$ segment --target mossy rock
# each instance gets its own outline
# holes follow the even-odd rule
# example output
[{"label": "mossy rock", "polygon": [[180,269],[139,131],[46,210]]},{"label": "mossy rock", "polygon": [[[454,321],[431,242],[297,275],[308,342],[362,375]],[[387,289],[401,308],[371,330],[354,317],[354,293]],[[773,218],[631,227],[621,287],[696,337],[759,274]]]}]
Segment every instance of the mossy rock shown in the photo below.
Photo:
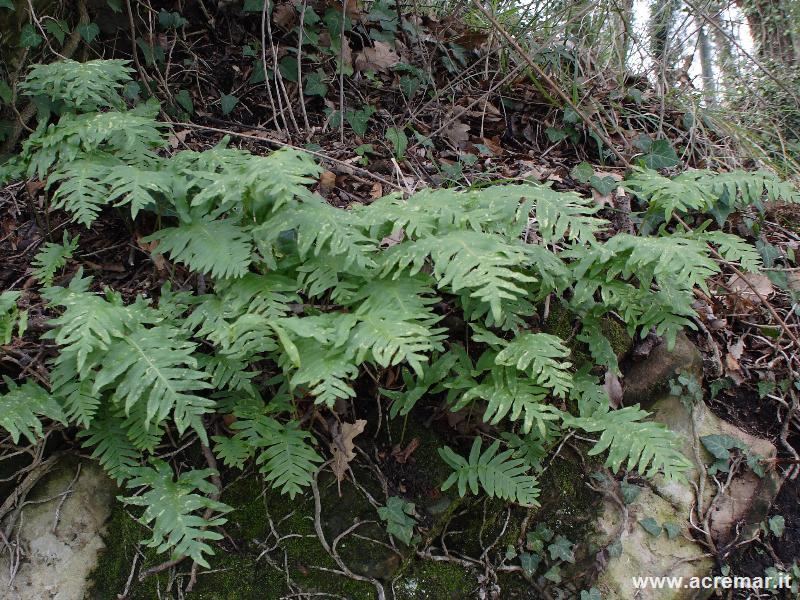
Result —
[{"label": "mossy rock", "polygon": [[396,600],[464,600],[468,598],[476,598],[478,588],[477,573],[459,564],[451,562],[442,562],[426,561],[417,563],[406,575],[394,582],[393,588]]}]

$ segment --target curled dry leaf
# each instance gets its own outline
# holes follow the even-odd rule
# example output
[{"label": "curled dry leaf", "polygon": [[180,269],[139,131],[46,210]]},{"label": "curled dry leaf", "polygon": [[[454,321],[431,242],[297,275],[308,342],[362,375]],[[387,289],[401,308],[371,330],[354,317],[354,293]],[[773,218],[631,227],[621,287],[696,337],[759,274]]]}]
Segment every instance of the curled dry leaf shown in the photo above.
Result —
[{"label": "curled dry leaf", "polygon": [[457,148],[463,148],[469,139],[469,133],[470,127],[466,124],[456,120],[443,130],[442,134]]},{"label": "curled dry leaf", "polygon": [[336,175],[331,171],[325,171],[320,175],[319,182],[319,193],[324,196],[327,196],[334,188],[336,184]]},{"label": "curled dry leaf", "polygon": [[294,27],[297,21],[297,12],[291,4],[287,3],[283,3],[275,6],[273,13],[273,22],[284,30],[289,31]]},{"label": "curled dry leaf", "polygon": [[750,304],[755,305],[759,304],[770,297],[774,292],[774,286],[767,276],[759,273],[746,273],[743,278],[737,275],[733,275],[728,281],[728,286],[733,293],[740,299]]},{"label": "curled dry leaf", "polygon": [[359,419],[354,423],[342,423],[340,428],[337,422],[332,429],[333,441],[330,446],[333,456],[333,461],[331,467],[339,483],[344,479],[348,466],[349,462],[355,458],[354,447],[355,449],[354,438],[363,432],[366,425],[367,421],[363,419]]},{"label": "curled dry leaf", "polygon": [[355,71],[384,71],[389,69],[400,62],[400,57],[387,43],[380,41],[374,41],[374,47],[366,47],[357,56],[355,60],[354,67]]}]

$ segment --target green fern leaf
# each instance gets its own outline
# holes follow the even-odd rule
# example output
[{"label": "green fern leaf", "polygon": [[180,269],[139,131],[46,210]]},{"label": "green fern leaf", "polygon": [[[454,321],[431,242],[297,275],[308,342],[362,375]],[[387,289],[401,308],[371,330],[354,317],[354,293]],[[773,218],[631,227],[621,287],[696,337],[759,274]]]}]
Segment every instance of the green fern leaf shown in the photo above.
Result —
[{"label": "green fern leaf", "polygon": [[537,385],[532,381],[518,377],[517,370],[496,367],[481,384],[469,389],[451,410],[456,411],[468,406],[476,397],[484,400],[488,403],[482,420],[494,426],[507,416],[513,421],[522,420],[521,431],[528,434],[535,425],[540,437],[546,437],[549,424],[560,419],[561,411],[555,407],[544,403],[549,391],[545,388]]},{"label": "green fern leaf", "polygon": [[756,248],[738,236],[717,231],[709,232],[708,231],[696,235],[695,238],[703,242],[712,244],[718,247],[719,252],[727,261],[738,262],[744,271],[754,272],[758,272],[762,266],[762,259],[760,254]]},{"label": "green fern leaf", "polygon": [[128,432],[124,425],[124,420],[107,411],[102,411],[93,418],[88,428],[78,433],[78,437],[83,440],[83,447],[94,447],[90,458],[97,459],[103,469],[119,484],[131,477],[133,470],[139,466],[141,451],[129,440]]},{"label": "green fern leaf", "polygon": [[56,272],[67,264],[77,247],[80,235],[70,240],[68,233],[65,229],[63,236],[63,244],[58,244],[49,242],[45,244],[44,248],[37,253],[32,262],[34,269],[34,276],[43,284],[47,286],[51,285]]},{"label": "green fern leaf", "polygon": [[496,497],[525,506],[540,506],[537,500],[539,493],[535,478],[525,474],[528,468],[522,459],[512,458],[513,450],[507,450],[497,455],[500,442],[495,440],[481,455],[481,438],[476,436],[468,459],[463,458],[448,447],[439,448],[439,455],[454,471],[442,485],[442,492],[456,484],[461,497],[465,496],[468,485],[473,494],[478,494],[480,486],[491,497]]},{"label": "green fern leaf", "polygon": [[206,479],[215,473],[210,469],[186,471],[176,478],[170,466],[163,461],[154,459],[151,467],[137,467],[132,470],[132,478],[125,484],[129,488],[145,487],[142,495],[118,498],[126,504],[146,507],[140,521],[144,524],[152,524],[152,537],[144,542],[146,546],[156,548],[158,552],[170,551],[173,556],[187,556],[203,567],[210,568],[204,555],[214,555],[214,550],[205,542],[222,539],[222,535],[209,529],[224,524],[227,520],[220,516],[206,519],[196,514],[199,509],[208,509],[220,515],[233,509],[225,504],[194,492],[210,495],[217,493],[217,489]]},{"label": "green fern leaf", "polygon": [[31,381],[26,381],[20,386],[6,376],[2,377],[9,391],[0,396],[0,426],[10,434],[13,442],[18,443],[20,436],[24,436],[31,444],[35,444],[43,434],[42,424],[39,417],[45,417],[66,425],[66,417],[60,405],[47,391]]},{"label": "green fern leaf", "polygon": [[162,229],[145,238],[145,242],[158,241],[157,253],[170,255],[173,260],[184,263],[195,271],[210,273],[214,278],[233,278],[245,276],[251,261],[251,239],[249,234],[231,220],[218,220],[196,219],[190,223],[185,223],[177,227]]},{"label": "green fern leaf", "polygon": [[20,311],[17,304],[22,292],[12,291],[8,291],[0,292],[0,346],[10,344],[12,340],[14,329],[17,328],[19,337],[22,337],[27,324],[27,311]]},{"label": "green fern leaf", "polygon": [[105,389],[113,389],[113,398],[122,402],[127,413],[138,402],[145,402],[146,408],[143,424],[146,430],[151,423],[160,423],[172,412],[178,432],[182,433],[191,424],[203,439],[206,431],[199,422],[199,416],[209,411],[215,405],[211,400],[198,396],[194,392],[209,388],[206,373],[197,369],[197,361],[192,355],[197,345],[182,340],[179,330],[166,326],[158,326],[149,329],[141,326],[114,339],[103,356],[94,379],[93,394]]},{"label": "green fern leaf", "polygon": [[503,311],[502,306],[503,300],[514,300],[528,293],[518,284],[534,282],[534,278],[518,271],[527,264],[526,253],[521,244],[510,243],[495,235],[469,231],[458,231],[431,238],[426,238],[413,242],[401,243],[384,252],[381,258],[382,275],[393,273],[393,278],[398,278],[403,270],[411,266],[410,274],[414,275],[422,270],[429,256],[433,263],[433,274],[439,288],[448,287],[454,294],[463,289],[471,290],[470,296],[489,303],[494,320],[499,322]]},{"label": "green fern leaf", "polygon": [[552,389],[554,394],[561,397],[565,396],[572,384],[571,376],[568,370],[572,364],[564,360],[569,357],[569,349],[564,346],[563,342],[559,337],[543,333],[532,334],[528,333],[516,337],[503,348],[495,359],[496,364],[516,367],[519,370],[528,372],[536,384]]},{"label": "green fern leaf", "polygon": [[535,211],[540,233],[545,242],[551,244],[564,238],[584,243],[595,241],[595,234],[608,222],[592,216],[599,210],[592,199],[583,198],[574,192],[557,192],[546,186],[539,186],[535,192],[536,206]]},{"label": "green fern leaf", "polygon": [[258,455],[256,462],[260,467],[259,471],[265,475],[265,479],[274,488],[278,488],[292,499],[313,481],[313,477],[322,459],[306,441],[312,437],[308,432],[301,430],[297,422],[289,422],[277,430],[274,437],[270,439],[264,451]]},{"label": "green fern leaf", "polygon": [[129,60],[93,60],[82,63],[67,59],[51,63],[40,63],[32,66],[25,79],[19,86],[20,90],[30,96],[46,96],[54,101],[60,101],[72,108],[86,112],[108,107],[120,107],[124,105],[120,92],[124,84],[129,81],[134,70],[128,66]]},{"label": "green fern leaf", "polygon": [[660,424],[642,420],[648,416],[647,412],[639,409],[638,405],[612,410],[606,405],[589,416],[580,417],[564,416],[564,426],[582,429],[588,433],[600,433],[600,439],[588,454],[593,456],[608,450],[606,465],[616,473],[625,461],[627,470],[635,469],[650,478],[661,472],[667,480],[685,480],[684,472],[692,468],[691,464],[679,450],[676,436]]}]

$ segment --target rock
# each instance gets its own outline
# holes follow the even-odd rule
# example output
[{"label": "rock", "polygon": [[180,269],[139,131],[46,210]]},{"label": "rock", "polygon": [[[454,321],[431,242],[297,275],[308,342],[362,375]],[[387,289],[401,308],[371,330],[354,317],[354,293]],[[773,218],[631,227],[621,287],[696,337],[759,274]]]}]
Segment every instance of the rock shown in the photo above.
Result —
[{"label": "rock", "polygon": [[636,501],[628,506],[628,519],[624,523],[622,512],[616,504],[608,501],[597,524],[597,543],[604,547],[615,542],[621,546],[618,557],[611,549],[611,557],[605,550],[604,555],[608,560],[595,585],[599,589],[604,600],[627,600],[634,597],[640,600],[693,600],[709,597],[711,590],[706,590],[704,594],[696,594],[697,590],[674,590],[636,589],[633,584],[632,576],[653,577],[669,576],[689,578],[708,574],[713,567],[713,560],[690,538],[686,523],[681,524],[679,533],[671,538],[663,528],[658,535],[651,535],[639,522],[650,517],[660,526],[686,521],[684,517],[676,514],[675,507],[648,488],[643,488]]},{"label": "rock", "polygon": [[[702,402],[693,406],[691,415],[679,397],[668,395],[657,400],[650,408],[656,421],[663,423],[671,430],[681,436],[683,453],[695,463],[695,469],[688,475],[693,482],[698,480],[699,472],[695,450],[707,468],[715,461],[702,445],[700,438],[710,435],[727,435],[740,441],[748,448],[748,452],[767,459],[775,458],[777,451],[775,446],[769,441],[751,435],[718,417]],[[755,533],[760,523],[766,518],[769,507],[779,491],[781,479],[776,471],[767,468],[764,478],[747,469],[733,479],[726,493],[717,499],[710,521],[713,537],[717,543],[725,544],[731,541],[736,524],[740,527],[740,539],[746,539]],[[675,483],[661,484],[659,488],[661,493],[686,514],[694,504],[695,496],[693,489]],[[710,503],[717,486],[710,479],[706,485],[705,503]]]},{"label": "rock", "polygon": [[7,600],[82,600],[89,587],[89,576],[104,545],[102,537],[117,487],[95,463],[70,461],[65,459],[33,489],[21,513],[11,538],[19,540],[22,552],[21,560],[15,575],[11,578],[8,552],[4,552],[0,558],[0,589],[5,590],[3,598]]},{"label": "rock", "polygon": [[623,402],[626,406],[638,403],[644,408],[648,408],[650,404],[664,392],[668,390],[669,381],[679,374],[694,373],[698,379],[702,379],[702,371],[703,365],[702,356],[696,346],[682,332],[678,334],[674,349],[668,350],[665,340],[656,346],[645,359],[634,363],[625,371]]},{"label": "rock", "polygon": [[[628,516],[626,521],[618,503],[606,499],[591,542],[604,549],[598,556],[602,568],[597,583],[604,599],[628,599],[691,600],[710,597],[711,590],[676,589],[672,590],[634,590],[631,577],[636,576],[653,576],[702,577],[710,574],[714,563],[704,554],[708,551],[693,539],[688,530],[688,517],[696,510],[697,492],[702,474],[716,460],[702,445],[701,438],[710,435],[728,436],[741,442],[747,453],[769,459],[776,457],[776,449],[771,442],[753,436],[716,416],[701,400],[694,403],[688,396],[683,398],[661,391],[668,388],[668,382],[679,373],[694,373],[699,379],[702,375],[702,358],[696,347],[681,333],[672,352],[667,351],[665,343],[656,347],[645,360],[634,365],[626,374],[625,405],[639,403],[653,413],[653,418],[678,435],[683,452],[695,467],[687,473],[687,482],[665,482],[661,476],[652,481],[650,487],[644,487],[634,502],[627,506]],[[757,535],[760,523],[766,519],[769,508],[780,488],[780,476],[768,468],[763,479],[746,467],[736,475],[722,494],[718,494],[719,487],[710,477],[705,481],[703,499],[704,510],[711,506],[709,526],[717,548]],[[663,528],[658,535],[649,534],[640,523],[644,519],[654,519],[657,529],[667,523],[677,525],[679,533],[670,537]]]}]

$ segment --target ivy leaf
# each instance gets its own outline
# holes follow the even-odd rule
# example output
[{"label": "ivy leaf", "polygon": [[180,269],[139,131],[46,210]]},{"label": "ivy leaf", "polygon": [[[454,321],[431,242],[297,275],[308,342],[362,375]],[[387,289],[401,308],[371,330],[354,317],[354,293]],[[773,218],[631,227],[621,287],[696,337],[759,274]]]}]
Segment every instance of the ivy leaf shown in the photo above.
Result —
[{"label": "ivy leaf", "polygon": [[557,143],[567,138],[568,134],[562,130],[551,127],[548,127],[545,131],[548,138],[551,143]]},{"label": "ivy leaf", "polygon": [[220,100],[222,112],[223,115],[226,116],[231,113],[239,101],[239,98],[232,95],[225,94],[221,96]]},{"label": "ivy leaf", "polygon": [[573,550],[573,545],[571,541],[562,535],[558,535],[554,541],[548,546],[548,550],[552,559],[560,559],[573,564],[575,561]]},{"label": "ivy leaf", "polygon": [[722,460],[728,460],[730,457],[730,451],[737,448],[743,450],[747,449],[740,440],[727,435],[709,435],[700,437],[700,440],[705,448],[717,459]]},{"label": "ivy leaf", "polygon": [[0,80],[0,101],[1,101],[7,104],[11,103],[13,96],[13,91],[5,80]]},{"label": "ivy leaf", "polygon": [[589,180],[590,185],[602,196],[607,196],[612,192],[617,185],[616,179],[608,175],[601,178],[596,175],[592,175]]},{"label": "ivy leaf", "polygon": [[36,48],[43,42],[43,38],[38,34],[34,26],[27,22],[22,28],[20,34],[20,45],[24,48]]},{"label": "ivy leaf", "polygon": [[99,35],[100,31],[98,25],[92,22],[91,23],[78,25],[76,28],[82,38],[87,44],[91,44],[92,41]]},{"label": "ivy leaf", "polygon": [[570,176],[581,183],[588,183],[594,175],[594,169],[590,164],[584,161],[575,166],[570,172]]},{"label": "ivy leaf", "polygon": [[784,517],[780,515],[777,515],[770,518],[768,522],[769,528],[774,535],[779,538],[783,536],[785,529],[785,521]]},{"label": "ivy leaf", "polygon": [[392,496],[388,498],[386,507],[380,507],[376,510],[381,519],[387,522],[387,532],[391,535],[397,538],[407,545],[411,544],[413,533],[413,529],[416,524],[415,520],[412,516],[415,510],[415,506],[413,503],[404,501],[401,497]]},{"label": "ivy leaf", "polygon": [[680,527],[677,523],[669,521],[671,522],[665,522],[663,525],[668,537],[670,540],[674,539],[679,535],[680,531]]},{"label": "ivy leaf", "polygon": [[190,115],[194,113],[194,108],[193,104],[192,99],[189,93],[186,89],[181,89],[175,96],[176,100],[185,111],[190,114]]},{"label": "ivy leaf", "polygon": [[318,96],[323,98],[327,95],[328,89],[327,85],[325,83],[325,73],[320,68],[317,71],[306,75],[306,81],[304,89],[304,94],[310,96]]},{"label": "ivy leaf", "polygon": [[662,526],[652,517],[647,517],[647,518],[639,520],[639,523],[646,532],[652,536],[656,537],[659,536],[662,530]]},{"label": "ivy leaf", "polygon": [[519,556],[520,560],[520,564],[522,568],[527,574],[532,575],[537,569],[540,563],[541,559],[537,554],[526,552],[522,552]]},{"label": "ivy leaf", "polygon": [[13,4],[12,0],[0,0],[0,8],[5,8],[11,10],[12,12],[16,10]]},{"label": "ivy leaf", "polygon": [[121,13],[122,11],[121,0],[107,0],[107,4],[113,11],[117,13]]},{"label": "ivy leaf", "polygon": [[58,40],[59,44],[63,45],[66,35],[69,31],[68,24],[62,20],[47,19],[44,26],[48,33],[49,33]]},{"label": "ivy leaf", "polygon": [[622,481],[620,484],[621,491],[624,503],[627,505],[631,504],[637,499],[643,489],[639,486],[631,484],[626,481]]},{"label": "ivy leaf", "polygon": [[408,145],[408,139],[404,131],[399,128],[391,127],[387,129],[385,137],[393,146],[395,156],[398,160],[403,158]]},{"label": "ivy leaf", "polygon": [[582,590],[580,596],[580,600],[603,600],[599,590],[593,587],[588,590]]},{"label": "ivy leaf", "polygon": [[679,158],[673,147],[670,144],[668,140],[661,139],[653,141],[649,148],[649,152],[643,158],[645,167],[656,170],[673,167],[679,163]]}]

